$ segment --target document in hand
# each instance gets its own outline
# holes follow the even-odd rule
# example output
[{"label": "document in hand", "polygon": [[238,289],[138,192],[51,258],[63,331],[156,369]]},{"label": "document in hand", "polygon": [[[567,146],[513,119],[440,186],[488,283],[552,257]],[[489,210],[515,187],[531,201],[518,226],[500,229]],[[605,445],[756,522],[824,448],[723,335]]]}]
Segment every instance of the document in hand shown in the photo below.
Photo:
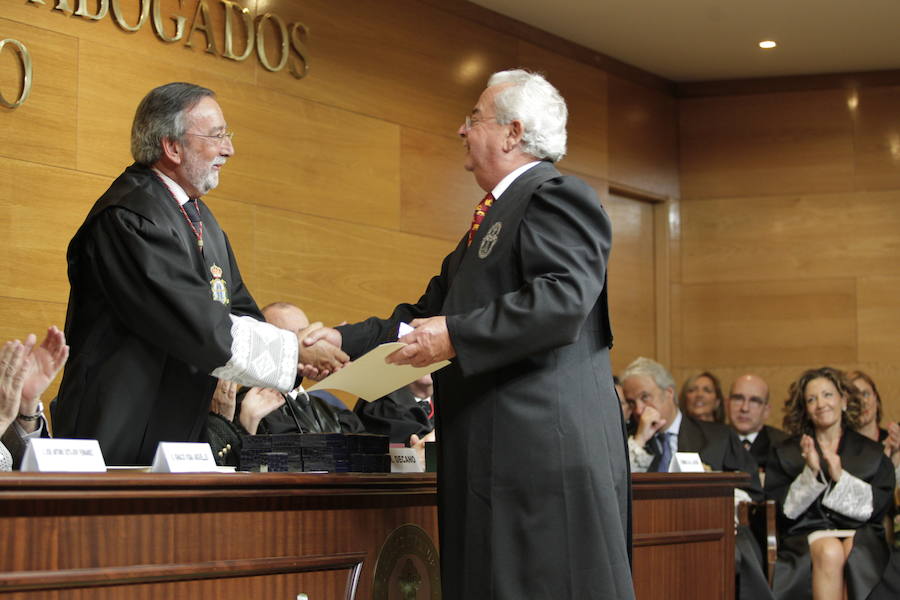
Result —
[{"label": "document in hand", "polygon": [[449,364],[449,361],[442,361],[423,367],[415,367],[408,365],[395,365],[385,363],[384,358],[406,344],[399,342],[390,342],[379,346],[339,370],[306,390],[313,391],[321,389],[336,389],[348,392],[370,402],[405,386],[423,376],[438,370]]}]

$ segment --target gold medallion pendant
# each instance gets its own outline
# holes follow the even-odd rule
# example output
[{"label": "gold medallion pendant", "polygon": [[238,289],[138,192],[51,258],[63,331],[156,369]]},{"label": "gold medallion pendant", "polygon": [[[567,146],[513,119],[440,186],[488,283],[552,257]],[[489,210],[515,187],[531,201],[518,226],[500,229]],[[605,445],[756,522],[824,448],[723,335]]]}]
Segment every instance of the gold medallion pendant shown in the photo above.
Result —
[{"label": "gold medallion pendant", "polygon": [[213,278],[210,282],[212,299],[225,305],[230,303],[226,281],[222,279],[223,269],[215,264],[209,268]]}]

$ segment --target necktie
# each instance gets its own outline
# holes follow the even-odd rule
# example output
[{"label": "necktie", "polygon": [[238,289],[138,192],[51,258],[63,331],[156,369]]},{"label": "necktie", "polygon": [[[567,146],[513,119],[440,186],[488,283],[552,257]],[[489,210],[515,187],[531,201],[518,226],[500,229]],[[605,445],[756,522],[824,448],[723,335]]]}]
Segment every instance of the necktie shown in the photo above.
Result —
[{"label": "necktie", "polygon": [[473,217],[468,236],[467,246],[471,245],[472,241],[484,218],[487,212],[494,202],[494,198],[491,193],[488,193],[476,207],[474,211]]},{"label": "necktie", "polygon": [[752,444],[749,439],[744,439],[742,442],[744,449],[748,451],[748,452],[751,450]]},{"label": "necktie", "polygon": [[670,442],[670,436],[674,434],[666,433],[661,433],[656,436],[661,446],[661,450],[660,461],[657,468],[657,472],[668,472],[672,456],[672,450]]}]

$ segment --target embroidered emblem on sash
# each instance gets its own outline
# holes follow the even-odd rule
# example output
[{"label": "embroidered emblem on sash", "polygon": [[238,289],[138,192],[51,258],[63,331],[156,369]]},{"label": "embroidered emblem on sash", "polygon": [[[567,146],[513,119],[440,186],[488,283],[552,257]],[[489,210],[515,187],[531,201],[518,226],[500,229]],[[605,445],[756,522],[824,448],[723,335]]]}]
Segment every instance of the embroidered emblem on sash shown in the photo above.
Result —
[{"label": "embroidered emblem on sash", "polygon": [[230,303],[226,281],[222,279],[223,269],[215,264],[209,268],[213,278],[210,282],[212,299],[225,305]]},{"label": "embroidered emblem on sash", "polygon": [[502,227],[502,222],[498,222],[493,224],[482,240],[478,252],[478,258],[485,259],[491,252],[498,239],[500,231]]}]

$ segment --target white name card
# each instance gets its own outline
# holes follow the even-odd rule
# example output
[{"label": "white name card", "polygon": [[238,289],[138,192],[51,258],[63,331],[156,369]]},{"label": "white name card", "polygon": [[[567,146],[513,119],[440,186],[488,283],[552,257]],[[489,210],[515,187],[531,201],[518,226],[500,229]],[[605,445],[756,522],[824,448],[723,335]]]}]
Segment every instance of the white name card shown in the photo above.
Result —
[{"label": "white name card", "polygon": [[400,448],[389,448],[391,463],[391,473],[417,473],[424,472],[424,466],[419,463],[415,449],[402,447]]},{"label": "white name card", "polygon": [[43,438],[31,438],[28,442],[21,466],[21,471],[36,472],[106,472],[106,467],[98,441],[85,439]]},{"label": "white name card", "polygon": [[184,473],[215,472],[219,471],[208,443],[166,442],[159,442],[151,468],[151,472],[160,473]]},{"label": "white name card", "polygon": [[694,452],[676,452],[671,464],[670,471],[675,473],[680,472],[705,472],[702,462],[698,453]]}]

